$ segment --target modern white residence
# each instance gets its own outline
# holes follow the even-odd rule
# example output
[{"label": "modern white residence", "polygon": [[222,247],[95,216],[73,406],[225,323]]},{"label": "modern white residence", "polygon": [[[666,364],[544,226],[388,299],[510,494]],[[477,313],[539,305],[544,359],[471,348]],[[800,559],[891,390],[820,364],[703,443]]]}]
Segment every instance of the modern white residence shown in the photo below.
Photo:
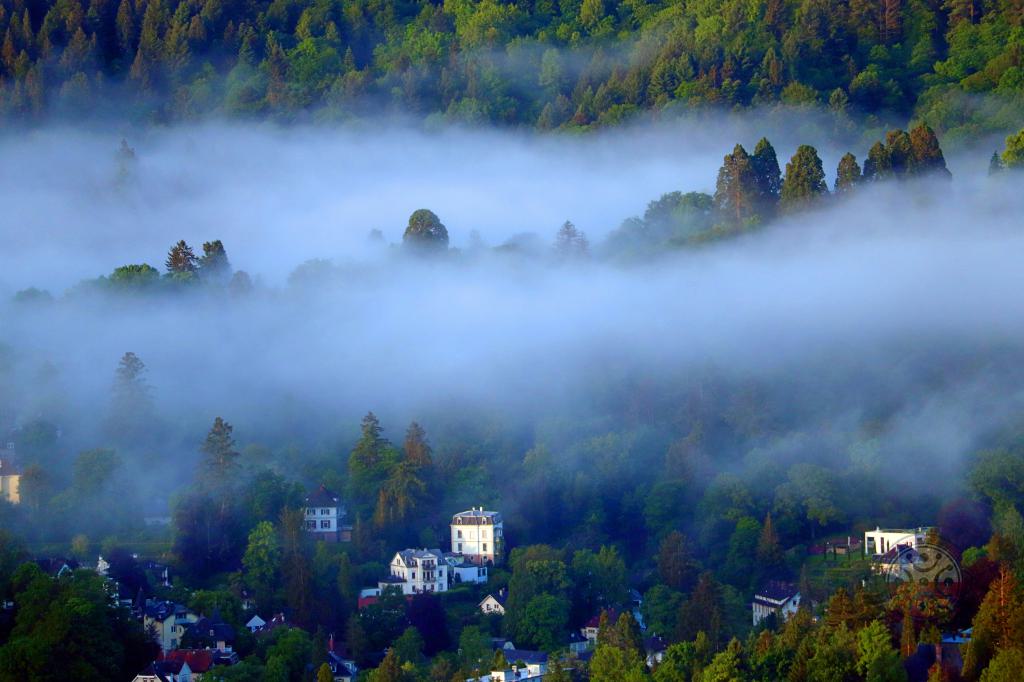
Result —
[{"label": "modern white residence", "polygon": [[801,596],[794,584],[780,581],[770,581],[755,593],[752,604],[752,622],[754,626],[758,625],[761,621],[773,614],[777,616],[779,623],[784,622],[799,609]]},{"label": "modern white residence", "polygon": [[351,540],[351,526],[345,524],[346,511],[340,496],[321,485],[318,489],[305,498],[305,529],[318,540],[330,542],[346,542]]},{"label": "modern white residence", "polygon": [[396,553],[390,564],[390,576],[379,582],[379,588],[383,590],[389,587],[399,587],[405,596],[433,592],[444,592],[448,590],[449,580],[448,565],[440,549],[407,549]]},{"label": "modern white residence", "polygon": [[928,533],[933,529],[929,527],[921,527],[913,529],[883,529],[877,527],[872,531],[866,531],[864,537],[864,553],[866,557],[877,559],[884,556],[898,547],[907,547],[915,549],[926,540]]},{"label": "modern white residence", "polygon": [[451,548],[453,553],[463,555],[469,562],[480,565],[492,565],[501,561],[504,541],[502,514],[495,511],[486,511],[481,507],[458,513],[453,516],[450,526],[451,532]]},{"label": "modern white residence", "polygon": [[493,670],[489,673],[478,678],[469,678],[466,682],[540,682],[548,673],[548,654],[541,652],[503,648],[502,651],[509,665],[506,669]]},{"label": "modern white residence", "polygon": [[487,582],[489,569],[487,565],[474,563],[468,560],[464,555],[449,552],[444,555],[445,560],[448,564],[449,568],[449,576],[452,584],[461,583],[483,584]]}]

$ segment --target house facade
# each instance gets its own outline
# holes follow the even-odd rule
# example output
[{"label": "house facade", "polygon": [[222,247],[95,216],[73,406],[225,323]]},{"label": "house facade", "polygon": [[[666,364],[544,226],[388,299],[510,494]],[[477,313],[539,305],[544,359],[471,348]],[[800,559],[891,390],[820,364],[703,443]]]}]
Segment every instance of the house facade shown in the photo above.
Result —
[{"label": "house facade", "polygon": [[11,455],[13,452],[13,443],[9,443],[7,448],[0,452],[0,499],[5,500],[12,504],[20,504],[20,488],[21,472],[14,465]]},{"label": "house facade", "polygon": [[178,648],[187,629],[200,618],[182,605],[167,601],[147,601],[143,611],[143,627],[152,634],[162,651],[166,652]]},{"label": "house facade", "polygon": [[752,622],[754,626],[758,625],[761,621],[773,614],[777,616],[779,623],[784,622],[798,610],[801,602],[801,595],[793,584],[780,581],[770,581],[755,593],[752,605]]},{"label": "house facade", "polygon": [[450,525],[452,553],[463,555],[470,562],[481,565],[492,565],[501,561],[504,540],[502,515],[498,512],[486,511],[481,507],[454,514]]},{"label": "house facade", "polygon": [[907,547],[915,549],[921,544],[925,542],[928,534],[932,529],[928,527],[921,527],[914,529],[883,529],[877,527],[872,531],[866,531],[864,537],[864,553],[866,557],[877,559],[900,547]]},{"label": "house facade", "polygon": [[312,534],[316,539],[331,542],[347,542],[351,540],[351,526],[345,523],[346,511],[339,495],[322,486],[305,498],[305,525],[306,531]]},{"label": "house facade", "polygon": [[193,675],[187,663],[172,661],[155,661],[135,677],[131,682],[196,682],[199,678]]},{"label": "house facade", "polygon": [[494,594],[489,594],[480,602],[478,606],[481,612],[487,615],[495,614],[496,615],[505,615],[505,604],[508,595],[507,588],[503,588]]},{"label": "house facade", "polygon": [[379,588],[398,587],[405,596],[431,592],[444,592],[448,590],[449,582],[448,565],[440,549],[407,549],[396,553],[390,564],[390,576],[379,583]]}]

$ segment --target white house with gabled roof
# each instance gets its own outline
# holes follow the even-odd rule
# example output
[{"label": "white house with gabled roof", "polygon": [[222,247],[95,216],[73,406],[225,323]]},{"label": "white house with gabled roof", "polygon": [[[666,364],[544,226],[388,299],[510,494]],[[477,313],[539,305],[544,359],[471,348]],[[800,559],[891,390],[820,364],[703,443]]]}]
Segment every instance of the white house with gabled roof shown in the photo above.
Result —
[{"label": "white house with gabled roof", "polygon": [[404,595],[444,592],[448,590],[449,582],[448,565],[440,549],[425,549],[407,549],[396,553],[390,564],[390,575],[379,583],[379,588],[383,590],[389,587],[398,587]]},{"label": "white house with gabled roof", "polygon": [[305,498],[305,525],[306,531],[312,534],[316,539],[331,542],[346,542],[351,540],[351,526],[345,523],[346,511],[339,495],[328,489],[323,484],[318,489]]}]

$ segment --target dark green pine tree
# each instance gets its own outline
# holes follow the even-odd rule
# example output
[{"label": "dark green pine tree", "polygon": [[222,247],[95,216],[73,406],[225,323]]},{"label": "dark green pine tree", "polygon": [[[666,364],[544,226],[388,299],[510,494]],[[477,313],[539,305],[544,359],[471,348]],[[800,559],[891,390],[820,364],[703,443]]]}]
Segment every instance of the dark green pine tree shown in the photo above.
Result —
[{"label": "dark green pine tree", "polygon": [[431,448],[429,444],[426,440],[426,433],[422,426],[416,422],[412,422],[407,430],[404,443],[405,459],[418,467],[429,467],[432,463]]},{"label": "dark green pine tree", "polygon": [[845,194],[851,191],[861,182],[862,178],[861,169],[854,155],[848,152],[840,160],[837,169],[837,173],[834,190],[836,194]]},{"label": "dark green pine tree", "polygon": [[714,199],[715,209],[724,220],[735,227],[744,227],[758,222],[758,202],[759,194],[757,177],[750,157],[742,145],[737,144],[732,153],[725,156],[718,174]]},{"label": "dark green pine tree", "polygon": [[144,377],[146,369],[142,360],[134,352],[126,352],[122,357],[116,369],[107,428],[118,443],[137,445],[153,422],[153,406],[150,387]]},{"label": "dark green pine tree", "polygon": [[203,243],[203,255],[198,261],[198,272],[205,279],[224,283],[231,277],[231,266],[221,240]]},{"label": "dark green pine tree", "polygon": [[377,499],[380,488],[387,477],[390,462],[391,448],[389,441],[382,436],[382,428],[378,418],[370,411],[362,420],[361,429],[361,437],[349,455],[348,466],[350,495],[360,511],[371,511]]},{"label": "dark green pine tree", "polygon": [[990,176],[999,174],[1004,170],[1004,166],[1002,160],[998,151],[994,151],[990,159],[988,173]]},{"label": "dark green pine tree", "polygon": [[208,477],[209,483],[215,488],[223,488],[229,484],[232,476],[236,470],[239,454],[234,448],[235,443],[232,437],[233,427],[219,416],[215,420],[200,450],[204,457],[203,467]]},{"label": "dark green pine tree", "polygon": [[756,145],[751,161],[756,178],[758,191],[758,209],[763,219],[770,219],[776,212],[780,196],[782,181],[781,171],[775,150],[767,138],[762,138]]},{"label": "dark green pine tree", "polygon": [[925,123],[921,123],[910,131],[909,137],[913,161],[914,173],[920,175],[935,175],[951,179],[951,174],[947,167],[945,159],[937,138],[932,128]]},{"label": "dark green pine tree", "polygon": [[807,206],[819,197],[827,194],[828,190],[821,161],[814,147],[807,145],[801,145],[786,166],[786,173],[781,192],[781,202],[784,209],[788,211],[798,210]]},{"label": "dark green pine tree", "polygon": [[867,181],[872,181],[886,179],[893,176],[892,165],[887,148],[884,143],[878,140],[870,149],[864,165],[863,174],[863,179]]},{"label": "dark green pine tree", "polygon": [[893,174],[897,176],[905,176],[913,172],[914,162],[914,155],[909,135],[904,130],[892,130],[887,133],[885,145]]},{"label": "dark green pine tree", "polygon": [[170,250],[165,262],[165,266],[168,272],[173,275],[178,274],[191,274],[197,272],[197,260],[192,248],[183,240],[179,240]]}]

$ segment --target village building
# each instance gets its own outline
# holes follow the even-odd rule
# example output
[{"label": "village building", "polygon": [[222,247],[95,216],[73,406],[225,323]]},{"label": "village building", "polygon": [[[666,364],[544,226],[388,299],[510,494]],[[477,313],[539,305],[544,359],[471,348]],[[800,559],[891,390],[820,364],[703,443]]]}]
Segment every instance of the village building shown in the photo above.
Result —
[{"label": "village building", "polygon": [[492,670],[488,675],[483,675],[478,678],[469,678],[466,682],[540,682],[548,674],[548,654],[542,652],[505,648],[501,650],[509,665],[506,669]]},{"label": "village building", "polygon": [[160,660],[152,663],[144,670],[133,678],[132,682],[197,682],[199,677],[193,675],[187,662],[168,660]]},{"label": "village building", "polygon": [[759,590],[755,593],[752,605],[752,622],[755,627],[763,620],[774,614],[780,623],[785,621],[800,608],[801,594],[792,583],[780,581],[769,581]]},{"label": "village building", "polygon": [[252,633],[260,632],[267,624],[259,615],[254,615],[244,626]]},{"label": "village building", "polygon": [[877,527],[872,531],[866,531],[864,535],[864,556],[877,560],[895,550],[898,552],[901,548],[917,549],[919,545],[925,542],[928,535],[933,529],[929,527],[921,527],[914,529],[883,529]]},{"label": "village building", "polygon": [[13,443],[7,443],[7,447],[0,451],[0,499],[4,500],[12,504],[20,504],[20,490],[21,472],[14,464],[14,454]]},{"label": "village building", "polygon": [[646,664],[649,668],[653,668],[663,661],[665,653],[668,648],[668,641],[657,635],[649,637],[643,639],[645,654],[645,658]]},{"label": "village building", "polygon": [[569,633],[568,648],[571,653],[578,655],[582,654],[590,648],[590,642],[578,631],[573,631]]},{"label": "village building", "polygon": [[508,596],[508,592],[507,588],[503,588],[496,593],[489,594],[480,602],[478,606],[482,613],[489,615],[492,614],[501,615],[505,615],[505,605]]},{"label": "village building", "polygon": [[488,566],[469,561],[464,555],[448,552],[444,556],[449,568],[449,574],[452,584],[457,583],[485,584],[488,580]]},{"label": "village building", "polygon": [[232,652],[236,635],[233,627],[223,621],[217,612],[211,617],[202,616],[186,628],[182,641],[192,648],[202,648],[219,651]]},{"label": "village building", "polygon": [[411,595],[432,592],[446,592],[449,584],[448,565],[440,549],[407,549],[396,553],[390,564],[390,575],[379,583],[379,588],[383,590],[389,587],[398,587],[404,595]]},{"label": "village building", "polygon": [[153,633],[155,640],[164,652],[178,648],[188,627],[199,619],[197,615],[189,610],[185,606],[168,601],[159,601],[147,600],[143,610],[143,628]]},{"label": "village building", "polygon": [[617,609],[611,608],[590,618],[579,631],[589,643],[591,647],[596,647],[600,628],[601,617],[602,613],[607,613],[607,622],[613,625],[618,622],[619,614]]},{"label": "village building", "polygon": [[504,542],[503,521],[500,512],[486,511],[481,507],[454,514],[450,525],[452,553],[463,555],[470,562],[481,565],[492,565],[501,561]]},{"label": "village building", "polygon": [[339,495],[322,486],[305,498],[305,529],[318,540],[330,542],[346,542],[351,541],[352,526],[345,523],[346,511]]}]

